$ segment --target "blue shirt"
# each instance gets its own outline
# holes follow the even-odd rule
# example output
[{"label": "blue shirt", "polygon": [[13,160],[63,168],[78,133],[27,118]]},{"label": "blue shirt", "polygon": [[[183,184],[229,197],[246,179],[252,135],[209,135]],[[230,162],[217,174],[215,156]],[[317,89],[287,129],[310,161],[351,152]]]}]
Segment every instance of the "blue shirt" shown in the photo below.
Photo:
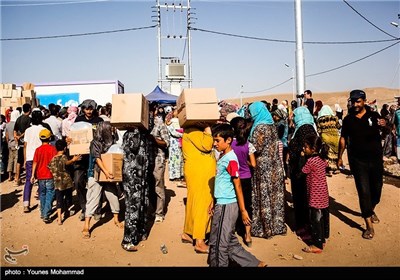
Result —
[{"label": "blue shirt", "polygon": [[215,181],[214,196],[216,200],[216,204],[228,204],[232,203],[237,202],[236,194],[234,185],[231,177],[235,177],[239,178],[239,166],[237,157],[233,150],[223,155],[217,162],[217,171]]}]

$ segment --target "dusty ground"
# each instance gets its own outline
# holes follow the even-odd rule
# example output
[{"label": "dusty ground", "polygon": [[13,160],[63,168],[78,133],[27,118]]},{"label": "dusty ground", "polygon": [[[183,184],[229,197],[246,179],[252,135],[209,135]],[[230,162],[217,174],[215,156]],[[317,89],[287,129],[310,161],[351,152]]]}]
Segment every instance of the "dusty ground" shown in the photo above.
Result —
[{"label": "dusty ground", "polygon": [[[147,241],[141,243],[139,251],[130,253],[123,250],[120,246],[123,230],[116,227],[111,220],[111,216],[107,215],[93,225],[92,236],[89,240],[82,239],[81,234],[83,223],[78,219],[79,213],[69,218],[60,226],[55,222],[45,225],[40,218],[38,208],[27,214],[23,214],[22,199],[22,186],[16,188],[9,182],[1,182],[1,262],[2,270],[9,268],[50,267],[200,267],[207,267],[207,255],[195,253],[192,245],[181,243],[180,237],[184,216],[184,199],[186,195],[186,188],[178,188],[176,184],[167,180],[168,209],[165,222],[153,225]],[[360,215],[357,196],[353,179],[347,178],[345,174],[338,174],[328,179],[331,201],[331,235],[323,254],[308,254],[301,251],[305,245],[291,230],[292,222],[288,217],[288,234],[284,236],[277,236],[270,239],[253,238],[253,247],[248,250],[273,267],[400,267],[400,180],[390,177],[385,177],[381,202],[376,210],[381,222],[375,226],[376,235],[373,240],[366,240],[361,237],[364,222]],[[6,256],[6,249],[19,252],[26,245],[30,251],[25,254],[14,255],[15,261],[13,265]],[[160,249],[161,243],[168,247],[168,254],[163,254]],[[287,215],[291,217],[292,213],[289,201]],[[33,198],[33,206],[39,202]],[[290,184],[286,187],[290,193]]]}]

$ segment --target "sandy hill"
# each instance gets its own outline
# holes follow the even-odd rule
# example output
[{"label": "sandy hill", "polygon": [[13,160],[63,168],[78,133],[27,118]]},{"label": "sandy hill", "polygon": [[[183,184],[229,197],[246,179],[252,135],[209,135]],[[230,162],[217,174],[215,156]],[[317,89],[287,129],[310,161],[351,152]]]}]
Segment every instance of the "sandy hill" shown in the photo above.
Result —
[{"label": "sandy hill", "polygon": [[[362,89],[366,92],[368,102],[376,99],[378,108],[380,110],[383,104],[396,104],[395,96],[400,96],[400,89],[394,89],[379,87],[373,88],[366,88]],[[325,104],[330,105],[334,110],[334,104],[337,103],[346,111],[347,100],[349,95],[350,89],[349,91],[335,92],[313,92],[313,97],[314,101],[321,100],[325,106]],[[271,94],[259,96],[247,97],[243,97],[242,103],[251,102],[265,100],[272,103],[272,99],[276,97],[279,101],[286,100],[291,101],[292,97],[292,93],[279,93],[275,94]],[[235,98],[233,99],[226,99],[227,102],[231,103],[240,104],[240,98]]]}]

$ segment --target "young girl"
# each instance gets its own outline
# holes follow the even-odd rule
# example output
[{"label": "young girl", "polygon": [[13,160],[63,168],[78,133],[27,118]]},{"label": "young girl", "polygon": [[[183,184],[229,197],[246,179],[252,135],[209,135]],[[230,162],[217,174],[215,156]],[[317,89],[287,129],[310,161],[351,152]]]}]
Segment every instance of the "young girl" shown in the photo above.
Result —
[{"label": "young girl", "polygon": [[[249,126],[249,121],[242,117],[239,116],[232,119],[230,123],[234,130],[235,136],[232,142],[231,147],[237,156],[239,164],[239,175],[243,193],[245,207],[251,220],[252,217],[252,188],[251,184],[252,172],[252,168],[256,168],[255,147],[248,140],[251,124]],[[247,247],[252,247],[251,230],[251,225],[244,225],[241,218],[239,216],[236,226],[238,234],[243,237],[243,241]]]},{"label": "young girl", "polygon": [[306,164],[303,166],[302,171],[306,175],[307,195],[311,228],[312,241],[310,246],[303,248],[303,251],[307,253],[321,253],[324,247],[326,240],[329,236],[329,196],[327,183],[325,173],[326,168],[328,164],[326,161],[329,147],[324,143],[323,144],[320,137],[316,135],[307,135],[304,141],[303,151],[306,157],[308,158]]}]

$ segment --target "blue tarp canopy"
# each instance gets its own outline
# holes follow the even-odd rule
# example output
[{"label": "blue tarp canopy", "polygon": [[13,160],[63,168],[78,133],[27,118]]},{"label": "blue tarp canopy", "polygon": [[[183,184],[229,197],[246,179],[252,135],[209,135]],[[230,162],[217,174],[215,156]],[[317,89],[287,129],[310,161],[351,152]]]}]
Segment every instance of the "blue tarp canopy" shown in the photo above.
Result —
[{"label": "blue tarp canopy", "polygon": [[147,100],[151,101],[149,102],[155,101],[159,103],[162,103],[175,104],[178,97],[176,96],[165,92],[157,85],[155,89],[152,92],[145,96]]}]

